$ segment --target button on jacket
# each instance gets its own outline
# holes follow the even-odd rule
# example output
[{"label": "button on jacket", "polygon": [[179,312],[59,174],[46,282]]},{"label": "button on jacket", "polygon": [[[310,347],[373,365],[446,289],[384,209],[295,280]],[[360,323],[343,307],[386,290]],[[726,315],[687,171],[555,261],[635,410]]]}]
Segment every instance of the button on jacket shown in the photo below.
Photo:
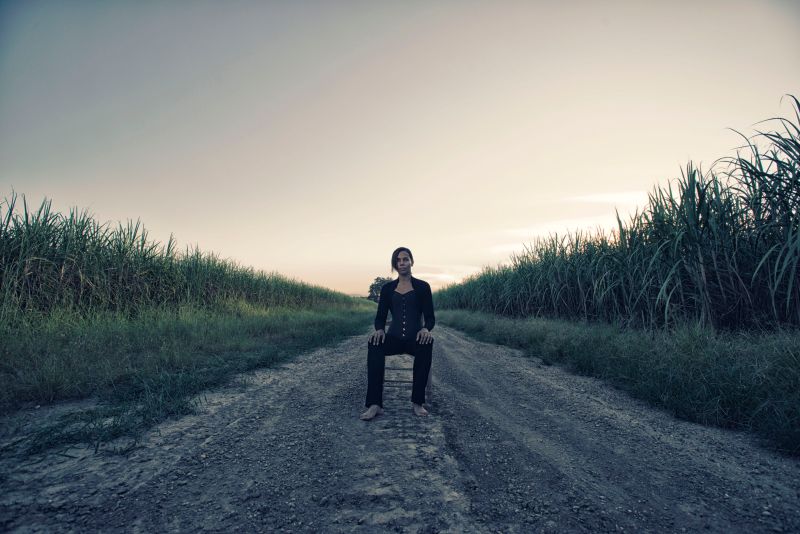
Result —
[{"label": "button on jacket", "polygon": [[[434,328],[435,320],[430,285],[426,282],[412,276],[411,280],[414,297],[409,297],[412,293],[406,293],[406,301],[411,298],[415,299],[416,309],[416,315],[413,319],[406,314],[406,332],[415,335],[417,331],[423,327],[430,331]],[[404,296],[394,292],[399,282],[399,278],[383,285],[381,289],[375,321],[375,329],[384,329],[388,313],[393,302],[393,295]],[[392,334],[397,335],[398,331],[395,325],[399,320],[400,333],[402,334],[403,319],[402,304],[402,297],[400,303],[399,315],[393,314]],[[418,324],[420,311],[424,317],[424,325]],[[410,332],[408,328],[417,328],[415,332]]]},{"label": "button on jacket", "polygon": [[413,289],[403,294],[401,294],[396,291],[392,291],[392,301],[390,310],[393,318],[387,334],[405,340],[412,339],[421,328],[421,312],[418,305],[418,300],[416,295],[417,291]]}]

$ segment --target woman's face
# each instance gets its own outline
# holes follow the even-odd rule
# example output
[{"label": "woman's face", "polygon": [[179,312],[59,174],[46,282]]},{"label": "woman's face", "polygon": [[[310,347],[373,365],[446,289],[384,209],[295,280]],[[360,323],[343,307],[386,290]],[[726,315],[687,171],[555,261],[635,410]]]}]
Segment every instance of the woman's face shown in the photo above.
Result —
[{"label": "woman's face", "polygon": [[409,255],[406,251],[401,251],[397,257],[396,264],[396,268],[399,274],[406,274],[410,273],[410,269],[413,264]]}]

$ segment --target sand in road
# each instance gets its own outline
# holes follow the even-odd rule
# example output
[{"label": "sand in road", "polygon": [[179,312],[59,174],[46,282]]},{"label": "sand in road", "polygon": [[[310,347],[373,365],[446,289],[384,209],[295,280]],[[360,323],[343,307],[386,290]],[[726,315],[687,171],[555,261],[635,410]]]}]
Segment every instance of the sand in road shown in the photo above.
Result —
[{"label": "sand in road", "polygon": [[798,486],[800,462],[761,449],[749,435],[690,424],[648,407],[601,382],[543,365],[511,349],[473,341],[454,330],[436,327],[433,363],[433,400],[428,418],[412,414],[409,390],[385,389],[385,414],[367,422],[359,420],[366,390],[366,334],[298,357],[294,362],[249,375],[248,385],[222,388],[206,395],[197,414],[163,424],[146,435],[142,447],[123,457],[76,449],[26,460],[3,459],[0,468],[6,477],[0,501],[0,528],[12,530],[228,531],[236,527],[244,531],[357,532],[425,532],[638,531],[797,531],[800,527]]}]

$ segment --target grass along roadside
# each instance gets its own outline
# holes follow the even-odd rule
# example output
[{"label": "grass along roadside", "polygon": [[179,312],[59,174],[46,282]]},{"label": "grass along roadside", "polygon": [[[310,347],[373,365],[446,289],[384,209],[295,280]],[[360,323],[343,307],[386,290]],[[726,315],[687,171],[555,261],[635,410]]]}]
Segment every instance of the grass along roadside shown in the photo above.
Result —
[{"label": "grass along roadside", "polygon": [[535,318],[517,319],[485,313],[460,310],[439,310],[437,320],[481,340],[522,349],[526,354],[540,358],[546,363],[560,363],[579,373],[606,379],[637,397],[669,410],[679,417],[704,424],[750,430],[767,439],[780,451],[800,454],[800,331],[784,330],[759,335],[752,333],[714,333],[708,329],[692,327],[650,331],[618,328],[610,325]]},{"label": "grass along roadside", "polygon": [[60,444],[91,442],[98,448],[102,442],[124,435],[135,437],[142,430],[167,417],[191,412],[190,396],[222,382],[235,373],[281,361],[299,353],[362,331],[372,320],[375,304],[323,287],[294,280],[275,272],[258,271],[193,247],[180,252],[173,236],[164,245],[151,239],[140,221],[114,224],[100,222],[86,210],[71,209],[67,215],[53,211],[49,199],[34,208],[14,193],[0,203],[0,414],[8,414],[24,406],[65,400],[92,399],[81,403],[91,407],[71,409],[54,424],[44,424],[22,440],[8,423],[0,426],[0,452],[20,449],[32,452]]},{"label": "grass along roadside", "polygon": [[374,315],[374,304],[355,300],[351,306],[333,305],[312,310],[280,307],[264,308],[242,301],[230,301],[211,307],[183,306],[174,310],[158,309],[143,312],[133,319],[110,312],[86,316],[53,313],[0,332],[0,406],[5,414],[26,406],[70,399],[96,398],[91,407],[65,414],[55,422],[17,439],[12,439],[4,452],[34,453],[59,445],[90,442],[97,449],[106,441],[122,436],[136,437],[141,431],[166,418],[191,412],[190,396],[221,383],[236,373],[271,365],[317,347],[330,344],[363,331]]},{"label": "grass along roadside", "polygon": [[800,101],[791,96],[795,109],[795,122],[780,117],[768,121],[778,128],[747,138],[747,147],[736,151],[736,157],[720,158],[705,174],[690,162],[678,180],[654,187],[646,204],[625,222],[617,216],[617,230],[573,231],[537,237],[520,253],[512,254],[508,265],[486,266],[483,271],[435,292],[437,307],[489,312],[511,317],[547,317],[570,320],[601,321],[645,328],[662,328],[694,322],[721,330],[761,330],[778,326],[800,328],[800,105]]},{"label": "grass along roadside", "polygon": [[353,298],[341,292],[291,279],[276,272],[264,272],[192,247],[179,253],[176,240],[171,236],[165,244],[152,240],[140,221],[114,225],[109,222],[102,223],[87,211],[74,208],[66,215],[52,210],[50,200],[44,199],[37,209],[29,208],[27,200],[13,193],[0,203],[0,325],[11,325],[28,320],[32,314],[62,314],[66,311],[87,317],[110,311],[130,317],[156,309],[186,306],[208,307],[231,301],[243,301],[263,308],[282,307],[314,309],[331,306],[351,307]]}]

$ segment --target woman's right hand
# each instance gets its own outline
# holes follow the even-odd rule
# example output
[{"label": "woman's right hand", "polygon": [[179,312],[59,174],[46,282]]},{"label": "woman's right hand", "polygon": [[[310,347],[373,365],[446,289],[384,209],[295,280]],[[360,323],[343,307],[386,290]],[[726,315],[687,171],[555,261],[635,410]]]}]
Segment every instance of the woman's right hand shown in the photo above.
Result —
[{"label": "woman's right hand", "polygon": [[384,339],[385,333],[383,329],[378,329],[371,334],[369,338],[369,343],[375,345],[381,344]]}]

